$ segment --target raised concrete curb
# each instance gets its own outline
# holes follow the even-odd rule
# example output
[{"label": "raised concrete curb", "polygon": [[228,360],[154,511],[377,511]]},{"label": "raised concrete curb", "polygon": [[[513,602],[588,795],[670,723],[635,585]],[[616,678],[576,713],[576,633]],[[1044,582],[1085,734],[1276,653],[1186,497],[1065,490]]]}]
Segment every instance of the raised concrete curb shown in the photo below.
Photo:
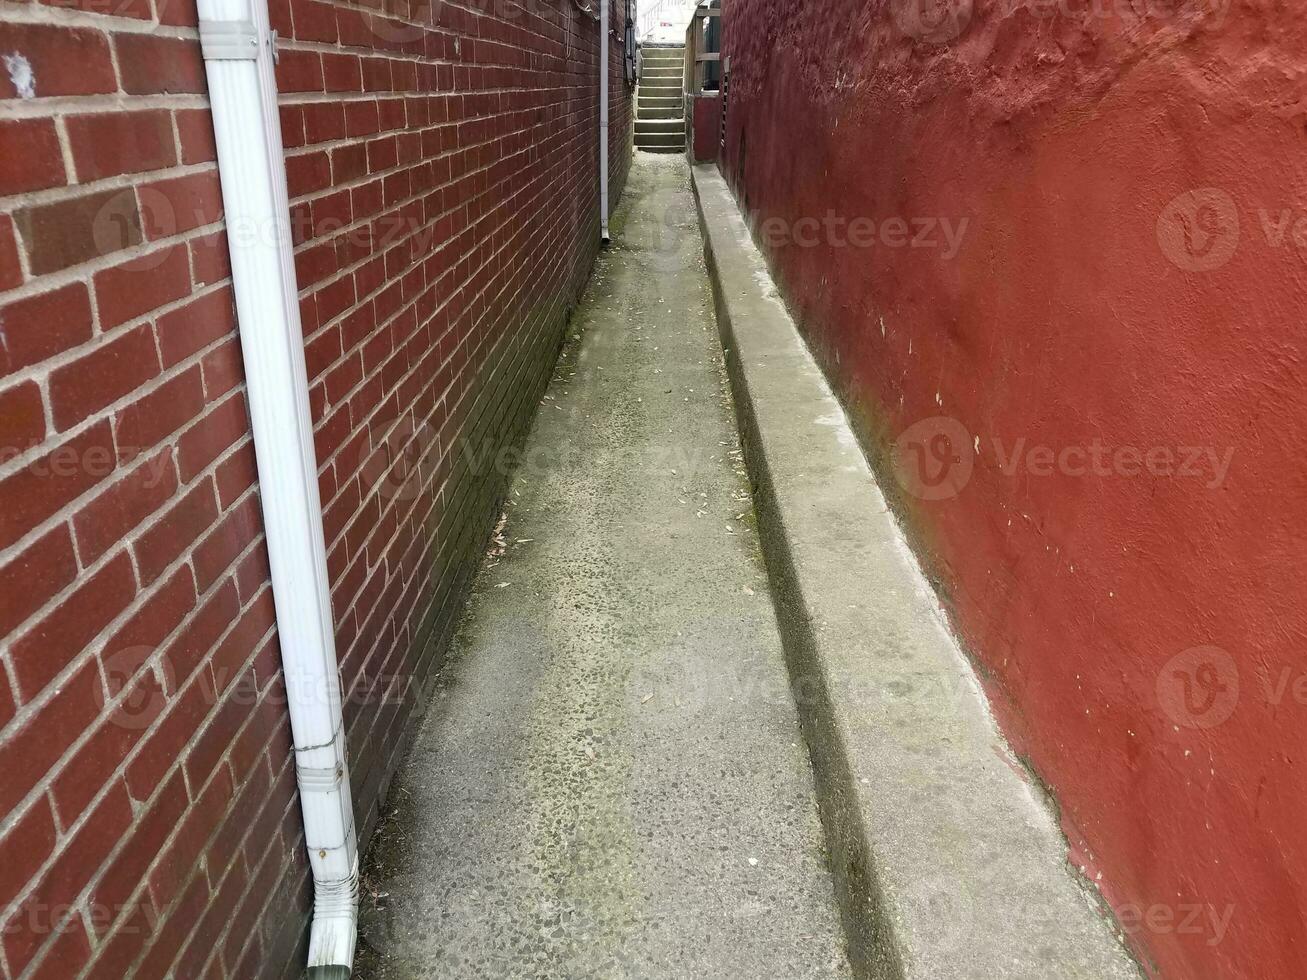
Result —
[{"label": "raised concrete curb", "polygon": [[781,302],[740,211],[715,166],[694,167],[693,180],[722,340],[726,353],[765,552],[796,698],[815,768],[820,801],[852,962],[859,975],[896,980],[1071,980],[1139,980],[1139,969],[1117,940],[1096,898],[1067,865],[1067,847],[1054,820],[996,730],[985,700],[888,508],[839,404]]}]

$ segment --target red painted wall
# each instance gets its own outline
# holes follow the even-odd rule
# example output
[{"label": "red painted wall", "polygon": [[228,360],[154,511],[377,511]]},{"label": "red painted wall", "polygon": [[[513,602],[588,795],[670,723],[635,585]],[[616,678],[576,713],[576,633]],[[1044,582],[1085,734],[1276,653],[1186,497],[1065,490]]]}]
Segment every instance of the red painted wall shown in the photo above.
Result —
[{"label": "red painted wall", "polygon": [[[310,895],[227,256],[227,243],[193,0],[61,0],[0,10],[0,601],[0,978],[300,976]],[[527,423],[550,373],[567,314],[598,250],[597,24],[572,4],[270,2],[281,57],[277,70],[305,344],[356,811],[365,840],[472,570],[494,523],[506,474],[487,461]],[[630,160],[630,94],[621,81],[620,40],[612,41],[612,174],[616,201]]]},{"label": "red painted wall", "polygon": [[1307,112],[1300,84],[1307,53],[1307,19],[1286,4],[1219,0],[1151,4],[934,0],[727,0],[725,50],[730,59],[728,144],[721,165],[752,213],[791,306],[846,400],[1015,746],[1055,794],[1075,858],[1102,888],[1149,972],[1168,978],[1294,980],[1307,975],[1307,775],[1304,771],[1307,724],[1307,331]]}]

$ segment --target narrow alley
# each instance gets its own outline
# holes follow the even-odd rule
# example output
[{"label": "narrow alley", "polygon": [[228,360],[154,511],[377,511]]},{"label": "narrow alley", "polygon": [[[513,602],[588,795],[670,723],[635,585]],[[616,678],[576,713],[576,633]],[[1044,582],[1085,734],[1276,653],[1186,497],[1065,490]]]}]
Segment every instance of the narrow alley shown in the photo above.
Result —
[{"label": "narrow alley", "polygon": [[1303,4],[878,0],[0,0],[0,980],[1303,980],[1307,975],[1307,770],[1300,753],[1307,698],[1307,167]]},{"label": "narrow alley", "polygon": [[679,156],[637,155],[614,225],[614,245],[600,257],[512,483],[504,521],[482,568],[410,757],[395,779],[387,812],[363,871],[358,974],[365,977],[790,977],[849,975],[807,756],[790,691],[740,453],[685,161]]}]

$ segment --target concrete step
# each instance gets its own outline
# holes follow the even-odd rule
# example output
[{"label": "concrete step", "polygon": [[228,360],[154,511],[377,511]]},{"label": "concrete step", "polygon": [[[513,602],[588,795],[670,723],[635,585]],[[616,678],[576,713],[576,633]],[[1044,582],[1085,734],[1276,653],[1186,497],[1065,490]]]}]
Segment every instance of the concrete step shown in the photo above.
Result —
[{"label": "concrete step", "polygon": [[635,131],[636,135],[673,133],[682,134],[684,129],[683,119],[677,118],[670,119],[638,119],[635,123]]},{"label": "concrete step", "polygon": [[661,154],[683,154],[686,146],[682,145],[654,146],[637,146],[636,149],[642,153]]},{"label": "concrete step", "polygon": [[1087,881],[1070,871],[1067,841],[994,724],[975,674],[946,626],[943,612],[859,447],[854,431],[785,307],[726,183],[714,164],[692,169],[721,336],[756,499],[764,559],[771,576],[794,689],[815,769],[830,857],[856,975],[901,980],[1014,980],[1018,978],[1139,980],[1140,973],[1100,910],[1106,904]]},{"label": "concrete step", "polygon": [[679,114],[683,111],[684,99],[679,94],[672,97],[662,97],[651,95],[647,95],[637,100],[637,108],[654,110],[661,109],[670,109]]},{"label": "concrete step", "polygon": [[647,120],[683,120],[683,108],[678,105],[650,107],[639,105],[637,109],[637,122]]},{"label": "concrete step", "polygon": [[683,67],[679,65],[670,65],[666,67],[652,67],[646,64],[642,69],[641,80],[660,80],[671,79],[679,81],[684,77]]},{"label": "concrete step", "polygon": [[637,97],[667,98],[680,96],[684,90],[680,78],[665,80],[652,80],[642,79],[638,88]]},{"label": "concrete step", "polygon": [[643,149],[647,150],[660,149],[672,151],[685,149],[684,131],[663,133],[635,133],[635,145],[637,149]]}]

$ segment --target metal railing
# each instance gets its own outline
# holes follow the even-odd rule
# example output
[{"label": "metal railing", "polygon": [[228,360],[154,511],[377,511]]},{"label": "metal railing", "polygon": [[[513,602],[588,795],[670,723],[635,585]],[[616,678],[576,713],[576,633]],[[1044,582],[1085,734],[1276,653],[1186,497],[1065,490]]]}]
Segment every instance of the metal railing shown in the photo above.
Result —
[{"label": "metal railing", "polygon": [[642,42],[658,31],[660,27],[667,24],[667,29],[659,33],[666,34],[665,40],[680,41],[697,5],[697,0],[655,0],[646,7],[642,4],[637,13],[637,36]]}]

